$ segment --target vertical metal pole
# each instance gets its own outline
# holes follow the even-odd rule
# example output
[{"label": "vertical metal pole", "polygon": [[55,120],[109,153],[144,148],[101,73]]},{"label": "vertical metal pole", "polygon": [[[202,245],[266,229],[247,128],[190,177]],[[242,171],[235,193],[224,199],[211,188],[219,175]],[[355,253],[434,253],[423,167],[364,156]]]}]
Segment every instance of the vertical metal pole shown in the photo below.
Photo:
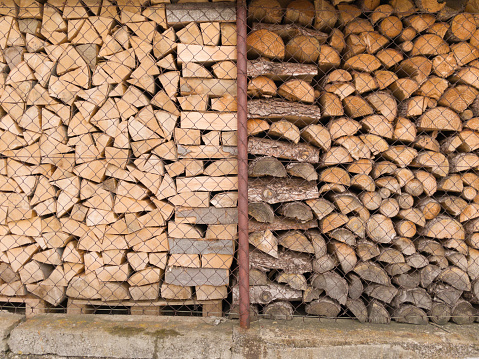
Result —
[{"label": "vertical metal pole", "polygon": [[249,290],[249,251],[248,228],[248,164],[247,141],[247,60],[246,37],[247,32],[246,11],[246,5],[245,0],[238,0],[237,3],[237,108],[237,115],[238,167],[238,235],[239,233],[238,244],[239,280],[239,304],[240,326],[246,329],[250,327],[250,313],[249,309],[250,305]]}]

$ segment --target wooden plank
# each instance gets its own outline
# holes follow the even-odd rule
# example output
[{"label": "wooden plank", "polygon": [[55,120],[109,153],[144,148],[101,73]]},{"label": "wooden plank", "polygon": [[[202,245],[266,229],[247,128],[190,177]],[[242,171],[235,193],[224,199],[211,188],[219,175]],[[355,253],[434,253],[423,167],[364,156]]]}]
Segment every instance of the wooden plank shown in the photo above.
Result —
[{"label": "wooden plank", "polygon": [[[219,61],[232,60],[236,60],[237,58],[236,46],[207,46],[191,44],[185,44],[179,43],[177,47],[177,60],[178,64],[193,62],[204,64],[212,64]],[[227,80],[220,80],[223,81],[229,81]],[[236,81],[234,80],[228,80],[231,81]]]},{"label": "wooden plank", "polygon": [[202,240],[186,238],[169,238],[169,245],[170,249],[169,253],[201,254],[206,254],[210,253],[219,254],[225,254],[230,255],[234,254],[234,241],[229,239],[223,240]]},{"label": "wooden plank", "polygon": [[177,207],[175,210],[175,214],[176,222],[180,223],[201,224],[236,224],[238,221],[238,212],[236,208],[217,208],[213,207],[201,208],[197,208]]},{"label": "wooden plank", "polygon": [[294,219],[287,218],[283,217],[275,217],[272,223],[262,223],[252,219],[249,222],[248,231],[251,232],[261,231],[268,230],[274,231],[281,230],[294,230],[296,229],[301,230],[305,230],[318,227],[318,223],[317,220],[307,221],[309,222],[302,223]]},{"label": "wooden plank", "polygon": [[[206,95],[214,97],[221,97],[228,94],[234,97],[237,95],[237,87],[236,80],[218,79],[192,78],[180,78],[179,89],[181,96],[196,95]],[[196,62],[196,56],[195,59]]]},{"label": "wooden plank", "polygon": [[229,270],[225,269],[201,268],[170,267],[166,269],[165,276],[165,283],[183,286],[212,285],[215,286],[228,285],[229,281]]},{"label": "wooden plank", "polygon": [[162,315],[162,307],[169,306],[202,305],[202,316],[222,316],[222,300],[198,300],[194,299],[180,300],[165,300],[125,301],[112,301],[90,300],[68,299],[67,314],[73,315],[82,314],[91,314],[95,312],[95,308],[103,306],[114,307],[129,307],[131,315]]},{"label": "wooden plank", "polygon": [[198,177],[182,177],[176,178],[177,193],[192,191],[226,191],[237,190],[238,186],[238,177],[235,176],[225,177],[196,176]]},{"label": "wooden plank", "polygon": [[166,15],[168,26],[185,25],[190,22],[236,22],[236,8],[235,3],[220,2],[218,3],[192,3],[170,4],[166,4]]},{"label": "wooden plank", "polygon": [[237,147],[225,146],[199,145],[201,146],[188,146],[178,145],[177,148],[179,158],[196,159],[216,159],[233,158],[237,156]]},{"label": "wooden plank", "polygon": [[208,130],[223,131],[235,131],[237,128],[237,114],[234,112],[224,112],[220,113],[216,112],[200,112],[191,111],[187,112],[181,112],[181,128],[190,129]]}]

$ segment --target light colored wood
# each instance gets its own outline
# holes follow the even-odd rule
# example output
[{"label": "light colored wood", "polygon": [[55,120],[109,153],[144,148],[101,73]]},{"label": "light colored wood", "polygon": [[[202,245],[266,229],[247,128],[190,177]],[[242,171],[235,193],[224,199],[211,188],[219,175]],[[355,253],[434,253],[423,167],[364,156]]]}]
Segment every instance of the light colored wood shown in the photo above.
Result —
[{"label": "light colored wood", "polygon": [[177,60],[179,64],[181,64],[190,62],[194,61],[202,64],[210,64],[218,61],[233,60],[237,60],[236,52],[236,48],[233,46],[204,46],[193,44],[183,44],[179,43],[177,47],[177,53],[178,51]]}]

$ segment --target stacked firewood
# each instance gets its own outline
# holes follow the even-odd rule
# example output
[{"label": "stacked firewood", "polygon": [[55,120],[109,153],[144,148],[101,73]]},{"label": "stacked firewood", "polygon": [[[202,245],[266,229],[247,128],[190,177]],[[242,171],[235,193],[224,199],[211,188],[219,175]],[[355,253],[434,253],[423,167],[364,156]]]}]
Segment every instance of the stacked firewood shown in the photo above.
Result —
[{"label": "stacked firewood", "polygon": [[250,28],[248,36],[248,121],[250,162],[249,167],[251,302],[260,305],[264,315],[289,316],[303,309],[307,314],[332,317],[353,315],[362,322],[387,323],[391,318],[408,323],[447,322],[467,323],[475,320],[474,304],[479,301],[479,156],[479,51],[479,18],[432,0],[393,0],[384,4],[378,0],[344,1],[316,0],[313,4],[306,0],[281,3],[274,0],[253,0],[249,8]]},{"label": "stacked firewood", "polygon": [[18,0],[0,8],[0,106],[0,293],[1,297],[35,295],[53,305],[58,305],[68,298],[98,299],[102,301],[176,299],[220,299],[226,297],[236,234],[237,171],[236,166],[236,13],[234,3],[169,4],[165,1],[106,1],[54,0],[50,1]]}]

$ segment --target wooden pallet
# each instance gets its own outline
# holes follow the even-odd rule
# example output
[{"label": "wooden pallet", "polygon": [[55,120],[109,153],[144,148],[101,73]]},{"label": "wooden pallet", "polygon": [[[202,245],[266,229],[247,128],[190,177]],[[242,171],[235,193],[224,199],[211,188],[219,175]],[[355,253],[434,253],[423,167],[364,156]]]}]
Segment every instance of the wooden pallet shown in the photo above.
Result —
[{"label": "wooden pallet", "polygon": [[13,297],[5,296],[0,296],[0,308],[7,303],[25,303],[25,316],[28,318],[38,314],[43,314],[49,312],[51,307],[47,302],[37,297],[31,296],[17,296]]},{"label": "wooden pallet", "polygon": [[129,314],[134,315],[162,315],[162,309],[169,306],[178,306],[201,305],[203,317],[212,316],[222,316],[222,300],[208,300],[204,301],[192,300],[169,300],[147,301],[110,301],[92,300],[72,299],[68,299],[67,314],[91,314],[95,313],[95,309],[99,307],[125,307],[129,309]]}]

